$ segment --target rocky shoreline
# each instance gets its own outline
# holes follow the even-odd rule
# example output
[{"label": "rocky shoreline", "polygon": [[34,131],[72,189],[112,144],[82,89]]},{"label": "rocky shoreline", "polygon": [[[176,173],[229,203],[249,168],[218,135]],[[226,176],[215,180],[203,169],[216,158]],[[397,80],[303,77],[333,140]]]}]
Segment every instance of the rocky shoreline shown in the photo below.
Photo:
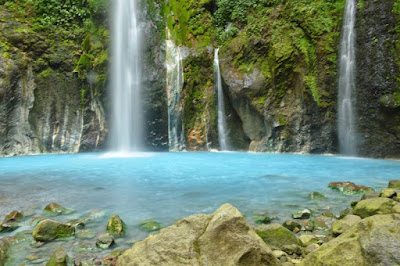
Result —
[{"label": "rocky shoreline", "polygon": [[[331,182],[328,187],[347,195],[362,194],[360,201],[353,202],[338,215],[328,212],[316,213],[309,209],[294,211],[291,219],[282,223],[274,223],[275,217],[268,217],[265,212],[256,213],[252,218],[256,226],[251,226],[244,216],[232,205],[224,204],[212,214],[196,214],[180,220],[168,227],[161,229],[161,223],[152,219],[142,221],[138,226],[150,235],[142,241],[127,239],[126,233],[129,229],[118,215],[111,215],[103,232],[95,231],[93,225],[106,214],[101,211],[92,211],[75,219],[66,218],[74,211],[54,203],[49,204],[43,209],[41,217],[25,212],[13,211],[6,216],[0,227],[0,265],[287,265],[400,265],[400,180],[392,180],[387,187],[380,192],[375,192],[373,188],[357,185],[351,182]],[[309,196],[315,200],[323,200],[324,195],[312,191]],[[11,236],[3,236],[18,229],[18,233]]]}]

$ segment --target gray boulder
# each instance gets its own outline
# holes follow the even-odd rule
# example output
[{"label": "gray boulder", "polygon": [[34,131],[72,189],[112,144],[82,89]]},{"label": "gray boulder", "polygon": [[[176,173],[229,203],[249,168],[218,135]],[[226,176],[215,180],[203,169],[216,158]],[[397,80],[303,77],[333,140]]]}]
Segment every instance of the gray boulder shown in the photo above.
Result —
[{"label": "gray boulder", "polygon": [[232,265],[279,265],[279,261],[274,256],[271,250],[253,230],[248,224],[243,216],[236,208],[229,204],[224,204],[217,211],[210,215],[199,214],[182,219],[175,224],[162,230],[157,234],[151,235],[144,240],[137,243],[130,249],[126,251],[119,257],[117,265]]}]

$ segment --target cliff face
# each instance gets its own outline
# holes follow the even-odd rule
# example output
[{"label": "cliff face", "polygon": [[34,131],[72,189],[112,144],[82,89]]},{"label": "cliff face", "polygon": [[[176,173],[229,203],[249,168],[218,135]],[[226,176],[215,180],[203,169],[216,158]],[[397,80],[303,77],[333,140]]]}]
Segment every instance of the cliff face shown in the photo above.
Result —
[{"label": "cliff face", "polygon": [[357,124],[360,153],[361,156],[376,157],[400,157],[400,117],[399,56],[400,50],[399,41],[400,35],[399,26],[400,10],[399,8],[400,2],[391,0],[387,1],[379,1],[365,0],[359,7],[357,17],[357,85],[357,108],[358,124]]},{"label": "cliff face", "polygon": [[[97,150],[102,147],[108,130],[105,120],[105,112],[103,107],[104,85],[105,79],[97,78],[101,72],[90,74],[84,69],[90,62],[83,62],[82,58],[89,54],[89,47],[81,48],[82,34],[75,35],[75,31],[38,29],[32,18],[28,19],[25,13],[33,12],[27,5],[25,11],[19,11],[20,6],[15,3],[10,3],[0,8],[1,17],[0,26],[1,30],[0,39],[0,154],[11,155],[89,151]],[[106,65],[106,59],[98,65],[98,71]],[[93,43],[89,41],[85,46],[89,46]]]},{"label": "cliff face", "polygon": [[[144,112],[146,117],[146,146],[152,150],[168,150],[168,106],[165,43],[168,31],[172,40],[182,53],[184,82],[179,104],[183,117],[177,123],[183,127],[186,149],[191,150],[218,149],[217,114],[217,94],[214,82],[213,50],[220,46],[220,64],[224,88],[229,140],[235,150],[320,153],[334,153],[338,152],[337,133],[337,69],[341,27],[345,0],[329,1],[320,0],[270,1],[249,0],[236,2],[223,0],[183,1],[143,0],[141,4],[141,26],[145,34],[146,49],[143,53]],[[105,0],[95,0],[86,5],[59,7],[69,8],[79,15],[67,16],[57,8],[53,17],[46,15],[41,5],[28,1],[10,1],[0,7],[0,154],[11,155],[35,153],[93,151],[105,149],[107,142],[111,98],[107,90],[109,61],[108,56],[109,37],[107,15],[110,2]],[[400,157],[400,94],[399,79],[400,25],[400,1],[381,1],[365,0],[358,1],[357,22],[357,126],[360,155],[372,157]]]}]

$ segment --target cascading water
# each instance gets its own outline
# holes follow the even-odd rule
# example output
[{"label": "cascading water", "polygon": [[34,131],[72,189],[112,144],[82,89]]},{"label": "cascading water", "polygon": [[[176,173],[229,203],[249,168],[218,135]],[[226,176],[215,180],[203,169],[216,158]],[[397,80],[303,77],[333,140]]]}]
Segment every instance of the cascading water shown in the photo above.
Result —
[{"label": "cascading water", "polygon": [[342,33],[340,56],[339,92],[338,99],[338,125],[340,153],[347,155],[356,155],[356,144],[354,118],[354,100],[352,96],[355,88],[355,27],[356,5],[356,0],[347,0],[345,10]]},{"label": "cascading water", "polygon": [[169,143],[169,151],[181,151],[185,149],[183,129],[182,118],[181,92],[183,87],[183,83],[184,79],[183,72],[182,56],[181,55],[180,48],[175,46],[173,40],[166,40],[166,52],[167,74],[167,82],[168,104],[168,121]]},{"label": "cascading water", "polygon": [[224,97],[222,84],[222,80],[220,72],[219,60],[218,51],[219,53],[219,48],[215,49],[214,60],[214,68],[216,79],[216,85],[218,93],[218,136],[220,148],[221,151],[224,151],[229,150],[229,145],[227,137],[227,127],[225,110],[224,101]]},{"label": "cascading water", "polygon": [[138,11],[137,0],[115,0],[113,12],[112,65],[112,82],[113,116],[111,132],[111,136],[112,150],[118,152],[133,152],[143,150],[143,115],[141,103],[141,60],[140,56],[141,52],[141,32],[138,23]]}]

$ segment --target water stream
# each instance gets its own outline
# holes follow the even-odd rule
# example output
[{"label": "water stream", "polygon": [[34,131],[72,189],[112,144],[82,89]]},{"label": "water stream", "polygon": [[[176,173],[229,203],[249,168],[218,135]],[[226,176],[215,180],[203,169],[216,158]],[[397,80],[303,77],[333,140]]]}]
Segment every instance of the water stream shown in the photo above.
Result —
[{"label": "water stream", "polygon": [[218,97],[218,136],[220,148],[221,151],[225,151],[229,150],[229,144],[227,134],[227,126],[225,109],[224,100],[224,95],[223,91],[222,80],[220,72],[219,60],[218,51],[219,53],[219,48],[215,49],[214,60],[214,66],[215,70],[216,82],[215,86],[217,87]]},{"label": "water stream", "polygon": [[338,126],[340,153],[347,155],[356,155],[357,151],[356,146],[356,139],[355,137],[356,133],[354,120],[355,120],[354,104],[355,74],[356,67],[355,54],[355,28],[356,6],[356,0],[347,0],[346,4],[343,24],[341,45],[340,54],[339,92],[338,99]]},{"label": "water stream", "polygon": [[143,150],[143,114],[141,100],[142,89],[141,74],[141,41],[142,35],[139,25],[137,0],[116,0],[113,7],[112,48],[111,83],[113,105],[112,103],[112,110],[111,141],[112,150],[118,152],[130,152]]}]

